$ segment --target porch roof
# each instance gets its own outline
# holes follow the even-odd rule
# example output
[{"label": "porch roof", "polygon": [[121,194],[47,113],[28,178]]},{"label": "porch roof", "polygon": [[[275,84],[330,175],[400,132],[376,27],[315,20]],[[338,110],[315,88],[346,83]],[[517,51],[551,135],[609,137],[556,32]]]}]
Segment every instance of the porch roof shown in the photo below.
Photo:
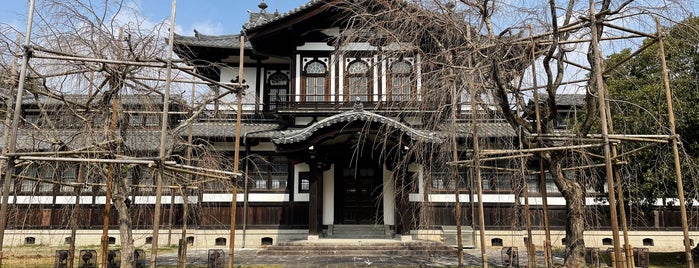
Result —
[{"label": "porch roof", "polygon": [[395,119],[364,110],[361,105],[356,105],[353,110],[328,117],[313,124],[305,128],[283,132],[280,137],[273,138],[273,142],[277,144],[291,144],[304,141],[320,130],[331,126],[338,123],[348,123],[358,121],[379,123],[389,128],[397,129],[408,135],[411,139],[416,140],[439,143],[442,141],[438,132],[415,129]]}]

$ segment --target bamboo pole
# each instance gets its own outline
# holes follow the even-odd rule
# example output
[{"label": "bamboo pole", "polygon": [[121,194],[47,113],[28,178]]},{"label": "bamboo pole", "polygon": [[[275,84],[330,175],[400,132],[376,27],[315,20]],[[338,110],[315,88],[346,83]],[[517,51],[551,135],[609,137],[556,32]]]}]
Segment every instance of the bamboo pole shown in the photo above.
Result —
[{"label": "bamboo pole", "polygon": [[[160,146],[159,157],[161,162],[166,161],[166,152],[165,147],[169,122],[168,118],[170,96],[170,92],[173,64],[172,64],[174,40],[174,31],[176,11],[176,0],[171,0],[171,9],[170,24],[168,44],[166,75],[166,81],[164,91],[161,124]],[[159,170],[157,180],[155,205],[153,219],[153,229],[151,251],[151,268],[155,268],[157,264],[158,244],[161,207],[162,192],[164,172],[164,165],[163,163],[159,163]]]},{"label": "bamboo pole", "polygon": [[[548,196],[546,184],[546,176],[544,170],[544,164],[539,158],[539,171],[540,189],[542,201],[542,215],[544,226],[545,238],[543,242],[544,263],[545,267],[551,267],[553,263],[551,247],[550,230],[550,226],[548,214]],[[533,89],[533,94],[535,109],[536,133],[541,134],[542,130],[539,99],[536,66],[537,65],[532,63],[532,75]],[[539,148],[533,149],[519,150],[519,153],[527,153],[536,152],[530,150],[544,149],[540,151],[547,151],[551,148]],[[534,49],[531,50],[531,59],[533,63],[535,62],[536,56]],[[544,147],[543,140],[538,139],[539,146]],[[530,23],[529,28],[533,33],[533,28]]]},{"label": "bamboo pole", "polygon": [[[244,35],[240,35],[240,40],[239,65],[238,80],[237,102],[236,124],[235,148],[234,151],[234,173],[239,173],[240,140],[241,131],[240,126],[241,126],[242,106],[242,94],[244,90],[243,82],[244,54],[244,45],[245,39]],[[235,230],[237,202],[238,182],[238,175],[233,178],[233,183],[231,207],[231,223],[230,230],[229,253],[230,256],[228,264],[228,268],[233,268],[234,264],[235,234]]]},{"label": "bamboo pole", "polygon": [[604,145],[605,166],[608,190],[608,197],[611,221],[612,232],[614,248],[614,254],[612,263],[613,267],[619,267],[618,261],[623,267],[624,260],[621,253],[619,231],[617,210],[616,209],[617,204],[615,195],[614,178],[614,174],[611,156],[611,144],[609,141],[609,135],[606,104],[606,95],[602,70],[602,57],[599,46],[598,34],[597,33],[599,28],[598,24],[600,23],[596,18],[595,4],[593,0],[589,0],[590,12],[590,17],[595,19],[591,21],[592,43],[592,51],[594,55],[595,83],[598,95],[598,105],[600,112],[601,128]]},{"label": "bamboo pole", "polygon": [[[185,268],[187,259],[187,249],[188,245],[187,236],[188,208],[188,190],[186,187],[182,190],[183,198],[183,222],[181,230],[181,237],[179,245],[178,256],[178,268]],[[188,129],[186,157],[186,165],[191,167],[192,163],[192,159],[193,133],[193,128],[191,124],[189,124]],[[196,83],[192,83],[191,94],[191,105],[194,106],[195,98]],[[191,183],[193,175],[187,175],[187,183]]]},{"label": "bamboo pole", "polygon": [[[11,125],[9,128],[10,133],[8,137],[9,141],[5,149],[7,153],[15,153],[16,149],[18,128],[22,107],[22,102],[24,90],[24,82],[26,79],[28,62],[31,55],[27,49],[25,49],[23,55],[17,87]],[[8,157],[7,162],[2,190],[2,202],[0,205],[0,265],[2,265],[2,260],[4,256],[3,246],[5,233],[7,222],[7,214],[11,182],[15,171],[14,161],[14,157]],[[29,0],[28,16],[25,34],[24,46],[28,47],[31,43],[32,24],[34,12],[34,0]]]},{"label": "bamboo pole", "polygon": [[[2,196],[2,203],[0,206],[0,213],[4,219],[5,218],[7,211],[7,206],[9,206],[9,193],[10,183],[3,183]],[[17,71],[17,59],[13,59],[11,73],[11,84],[17,83],[19,82],[15,75]],[[8,151],[7,146],[2,146],[2,152],[3,160],[7,160],[5,161],[0,161],[0,170],[6,169],[5,168],[10,165],[5,165],[9,158],[5,157]],[[11,122],[12,106],[8,104],[5,116],[4,126],[10,126]],[[4,233],[6,222],[2,219],[0,225],[3,234],[0,234],[0,265],[2,265],[2,244]],[[2,137],[3,144],[8,144],[9,134],[9,127],[4,127],[3,130],[3,139]],[[21,38],[20,34],[17,34],[17,45],[15,49],[18,52],[20,48],[19,46]],[[8,94],[7,98],[7,103],[13,103],[13,94]],[[4,182],[10,182],[6,178]]]},{"label": "bamboo pole", "polygon": [[[103,224],[99,255],[100,259],[99,268],[107,268],[108,238],[110,216],[112,187],[114,172],[114,164],[109,164],[107,167],[106,190],[105,201],[103,212]],[[121,106],[118,92],[112,100],[112,104],[111,119],[108,132],[110,136],[110,140],[114,138],[117,126],[117,113]],[[123,28],[119,29],[118,39],[120,43],[123,36]],[[119,80],[117,85],[112,86],[119,88],[116,90],[121,90],[121,80]]]},{"label": "bamboo pole", "polygon": [[[629,239],[625,206],[623,188],[622,190],[621,174],[619,170],[619,162],[617,144],[611,144],[611,154],[613,163],[613,167],[616,189],[618,196],[618,204],[619,214],[621,221],[624,243],[623,247],[625,251],[626,265],[627,268],[635,268],[634,262],[632,246]],[[609,130],[610,134],[614,132],[613,121],[611,114],[611,109],[608,101],[605,101],[605,106],[608,111],[607,116]]]},{"label": "bamboo pole", "polygon": [[[464,267],[464,258],[461,219],[462,221],[462,210],[460,196],[460,177],[458,172],[459,166],[455,165],[451,167],[452,177],[454,181],[455,211],[455,218],[457,241],[457,251],[458,267]],[[458,161],[459,158],[458,153],[458,143],[456,133],[457,103],[457,99],[459,98],[456,83],[456,81],[452,79],[449,86],[452,88],[451,105],[451,126],[452,158],[453,161]],[[470,43],[470,29],[467,25],[467,39]],[[467,87],[471,88],[473,85],[471,79],[469,79]],[[453,75],[453,70],[449,68],[450,75]],[[467,64],[470,66],[470,57]],[[472,111],[474,118],[476,112]]]},{"label": "bamboo pole", "polygon": [[685,251],[688,268],[693,268],[694,266],[691,251],[688,222],[685,199],[684,195],[683,180],[680,162],[679,150],[678,145],[680,138],[676,131],[675,120],[673,106],[672,95],[671,91],[664,46],[664,35],[658,18],[655,16],[656,27],[657,31],[660,56],[663,75],[663,83],[666,97],[669,121],[669,127],[670,133],[673,138],[671,141],[673,149],[674,164],[677,180],[678,196],[680,204],[679,205],[681,214]]},{"label": "bamboo pole", "polygon": [[[78,224],[78,220],[80,216],[80,197],[82,193],[82,187],[75,187],[75,200],[74,207],[71,213],[71,226],[70,241],[68,257],[67,264],[67,268],[74,268],[74,257],[76,249],[76,240]],[[86,167],[81,164],[78,168],[77,181],[80,185],[84,180],[84,175]]]},{"label": "bamboo pole", "polygon": [[[488,261],[486,247],[484,213],[482,180],[481,175],[480,168],[474,168],[472,174],[475,174],[478,203],[478,211],[479,231],[480,247],[482,262],[482,267],[487,268],[488,266]],[[476,167],[480,166],[480,152],[478,132],[478,120],[475,120],[477,115],[477,106],[476,102],[477,96],[476,88],[471,81],[469,91],[471,108],[473,120],[472,126],[473,152],[472,157]],[[470,28],[467,32],[467,36],[470,36]],[[469,79],[470,81],[473,79],[471,75]],[[469,66],[471,63],[469,59]]]},{"label": "bamboo pole", "polygon": [[[527,238],[527,243],[525,243],[527,253],[528,267],[536,267],[536,247],[533,241],[532,230],[530,205],[529,204],[529,192],[527,180],[526,168],[526,164],[525,157],[519,158],[520,163],[520,170],[519,170],[523,185],[522,189],[524,197],[525,222],[526,226]],[[519,148],[523,150],[523,131],[521,127],[519,128],[518,135],[520,140],[519,143]]]}]

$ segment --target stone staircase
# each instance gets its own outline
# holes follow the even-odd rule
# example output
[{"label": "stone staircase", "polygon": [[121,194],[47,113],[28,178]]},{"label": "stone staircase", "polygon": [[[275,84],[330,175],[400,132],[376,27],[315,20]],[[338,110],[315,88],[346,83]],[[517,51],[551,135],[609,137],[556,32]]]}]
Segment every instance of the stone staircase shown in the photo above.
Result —
[{"label": "stone staircase", "polygon": [[397,255],[408,256],[418,255],[422,256],[451,255],[455,254],[455,249],[439,242],[431,241],[417,240],[406,242],[389,239],[322,239],[315,241],[285,241],[258,251],[257,256],[285,256],[312,255],[321,256],[325,255],[342,256],[393,256]]},{"label": "stone staircase", "polygon": [[392,238],[392,230],[389,229],[388,226],[382,225],[330,225],[326,231],[325,235],[329,238],[344,239],[363,239],[370,238],[381,239]]}]

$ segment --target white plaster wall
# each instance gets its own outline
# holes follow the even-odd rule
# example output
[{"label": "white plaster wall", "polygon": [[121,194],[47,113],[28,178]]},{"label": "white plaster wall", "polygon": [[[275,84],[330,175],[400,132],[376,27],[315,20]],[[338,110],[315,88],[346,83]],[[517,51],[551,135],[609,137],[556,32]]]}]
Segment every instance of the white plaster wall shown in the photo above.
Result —
[{"label": "white plaster wall", "polygon": [[[310,171],[310,168],[308,164],[304,163],[301,163],[294,165],[294,185],[296,186],[300,185],[299,182],[299,172],[306,172]],[[294,189],[294,201],[297,202],[308,202],[309,200],[309,194],[307,193],[299,193],[298,188],[298,187],[293,187]]]},{"label": "white plaster wall", "polygon": [[334,165],[327,171],[323,172],[323,193],[322,200],[323,198],[322,219],[322,224],[334,224],[334,192],[335,186],[334,169]]},{"label": "white plaster wall", "polygon": [[393,172],[389,171],[384,165],[382,175],[383,183],[383,206],[384,216],[383,214],[384,225],[395,225],[395,188],[393,176]]},{"label": "white plaster wall", "polygon": [[[257,83],[257,78],[256,74],[257,70],[255,67],[243,67],[243,77],[246,82],[245,84],[249,86],[249,89],[244,92],[246,93],[243,97],[243,110],[249,111],[255,109],[255,103],[258,95],[256,91]],[[238,67],[221,67],[221,73],[220,82],[225,83],[230,83],[230,81],[238,76]],[[235,110],[237,107],[236,94],[230,94],[221,99],[222,103],[218,108],[222,110]]]}]

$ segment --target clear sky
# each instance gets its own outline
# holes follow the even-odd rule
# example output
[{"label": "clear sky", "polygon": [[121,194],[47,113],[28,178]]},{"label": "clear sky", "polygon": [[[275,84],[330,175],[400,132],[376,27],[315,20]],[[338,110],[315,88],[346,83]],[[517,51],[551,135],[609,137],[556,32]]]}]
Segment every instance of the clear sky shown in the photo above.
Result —
[{"label": "clear sky", "polygon": [[[258,12],[258,5],[262,0],[177,0],[176,27],[176,33],[186,35],[193,35],[193,29],[197,29],[201,33],[214,35],[239,33],[241,26],[248,18],[248,10]],[[29,0],[1,0],[0,7],[0,23],[8,24],[22,31],[25,29],[28,5]],[[171,0],[124,0],[131,3],[140,13],[144,17],[154,22],[159,22],[169,19],[171,8]],[[265,0],[268,6],[267,11],[272,13],[276,10],[283,13],[302,5],[310,0]],[[104,0],[91,0],[101,2]],[[34,0],[38,2],[43,0]]]}]

